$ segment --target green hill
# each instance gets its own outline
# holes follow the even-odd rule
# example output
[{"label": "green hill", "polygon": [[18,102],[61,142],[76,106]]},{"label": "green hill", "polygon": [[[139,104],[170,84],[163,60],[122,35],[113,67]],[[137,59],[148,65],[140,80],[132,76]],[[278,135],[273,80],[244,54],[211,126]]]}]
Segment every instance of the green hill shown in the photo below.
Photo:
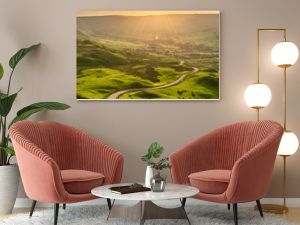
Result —
[{"label": "green hill", "polygon": [[[83,69],[92,68],[104,67],[108,67],[125,64],[126,62],[126,57],[119,52],[106,48],[108,47],[102,46],[100,45],[95,42],[88,39],[89,38],[83,39],[84,38],[77,40],[77,63],[78,73],[80,73]],[[80,34],[78,35],[82,35],[82,33]]]}]

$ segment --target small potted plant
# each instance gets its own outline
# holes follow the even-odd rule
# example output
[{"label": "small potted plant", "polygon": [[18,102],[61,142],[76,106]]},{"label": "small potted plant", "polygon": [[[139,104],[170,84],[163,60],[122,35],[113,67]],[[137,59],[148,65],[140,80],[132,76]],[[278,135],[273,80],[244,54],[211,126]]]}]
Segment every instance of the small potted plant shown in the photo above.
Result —
[{"label": "small potted plant", "polygon": [[[159,159],[164,150],[164,147],[160,144],[158,142],[154,142],[149,146],[147,154],[146,154],[141,157],[142,161],[148,162],[147,163],[147,168],[145,180],[145,184],[147,187],[151,187],[151,189],[155,192],[160,192],[164,191],[166,181],[166,177],[162,177],[160,173],[162,169],[170,168],[171,166],[168,161],[168,157],[164,157],[160,159]],[[157,173],[153,176],[152,168],[153,169],[155,169]],[[154,162],[153,159],[158,159]]]}]

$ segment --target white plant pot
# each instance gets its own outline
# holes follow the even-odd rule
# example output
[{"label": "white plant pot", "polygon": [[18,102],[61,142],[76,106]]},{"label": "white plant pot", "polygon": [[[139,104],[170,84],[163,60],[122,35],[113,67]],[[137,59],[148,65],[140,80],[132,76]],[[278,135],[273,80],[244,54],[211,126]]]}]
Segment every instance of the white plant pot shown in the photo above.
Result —
[{"label": "white plant pot", "polygon": [[151,167],[152,166],[147,166],[146,170],[145,179],[145,187],[147,187],[151,188],[151,183],[150,181],[153,176],[153,171]]},{"label": "white plant pot", "polygon": [[0,215],[10,214],[12,212],[16,199],[19,183],[20,177],[19,170],[17,165],[9,165],[5,166],[0,166]]}]

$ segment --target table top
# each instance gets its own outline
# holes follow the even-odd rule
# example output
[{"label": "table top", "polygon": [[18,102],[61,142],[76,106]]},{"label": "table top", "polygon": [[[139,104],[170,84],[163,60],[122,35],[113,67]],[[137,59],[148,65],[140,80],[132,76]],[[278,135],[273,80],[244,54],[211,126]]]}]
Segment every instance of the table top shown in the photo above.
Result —
[{"label": "table top", "polygon": [[96,196],[100,197],[105,198],[120,200],[146,201],[167,200],[173,199],[186,198],[191,197],[199,193],[199,191],[197,188],[185,185],[183,185],[167,183],[164,192],[154,192],[150,191],[133,193],[125,194],[120,194],[112,193],[110,189],[109,190],[110,187],[127,185],[131,185],[131,183],[120,183],[122,184],[106,185],[102,186],[92,189],[91,193]]}]

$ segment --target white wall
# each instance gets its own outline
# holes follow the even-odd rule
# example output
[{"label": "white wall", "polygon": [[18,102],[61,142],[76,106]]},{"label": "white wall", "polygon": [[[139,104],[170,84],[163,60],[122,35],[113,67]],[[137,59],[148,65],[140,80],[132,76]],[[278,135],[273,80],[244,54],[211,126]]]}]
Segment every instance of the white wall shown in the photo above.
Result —
[{"label": "white wall", "polygon": [[[300,4],[299,0],[254,0],[250,1],[230,0],[204,0],[200,1],[190,0],[86,0],[28,0],[24,1],[14,0],[0,0],[0,62],[5,63],[5,68],[8,72],[7,63],[10,55],[20,48],[38,42],[42,42],[42,47],[36,52],[27,57],[19,66],[15,75],[13,89],[17,90],[22,85],[24,89],[18,98],[15,110],[32,102],[52,100],[64,102],[72,106],[69,110],[61,112],[47,112],[42,117],[79,127],[102,139],[121,151],[125,156],[125,162],[124,181],[131,181],[143,180],[145,166],[139,159],[151,142],[158,141],[162,143],[169,153],[198,136],[210,130],[234,121],[255,119],[255,112],[246,106],[243,99],[243,93],[246,87],[256,79],[256,28],[288,28],[288,38],[300,46],[299,12]],[[221,101],[215,101],[171,102],[167,101],[136,101],[97,101],[81,102],[76,100],[76,11],[84,9],[120,10],[221,10]],[[282,71],[271,64],[269,55],[272,45],[281,38],[280,33],[269,33],[262,35],[261,67],[262,80],[271,87],[273,95],[273,100],[268,108],[264,109],[261,118],[282,121]],[[300,121],[298,121],[300,84],[300,62],[288,70],[288,128],[300,136]],[[288,159],[288,197],[300,197],[300,179],[298,175],[300,159],[299,153]],[[275,169],[269,196],[274,197],[280,196],[282,162],[278,158]],[[3,89],[7,77],[0,84]]]}]

